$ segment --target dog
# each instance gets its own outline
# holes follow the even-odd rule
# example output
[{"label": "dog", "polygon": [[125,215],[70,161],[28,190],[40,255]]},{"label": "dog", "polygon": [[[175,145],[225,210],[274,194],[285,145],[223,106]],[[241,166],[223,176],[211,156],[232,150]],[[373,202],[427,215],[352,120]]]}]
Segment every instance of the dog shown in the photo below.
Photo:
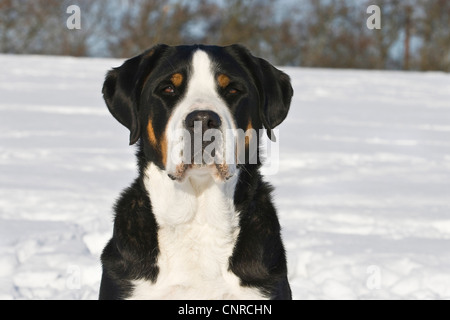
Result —
[{"label": "dog", "polygon": [[[224,47],[203,45],[181,46],[169,46],[160,44],[153,47],[108,72],[102,90],[104,99],[111,114],[130,131],[129,142],[137,145],[138,176],[129,188],[125,189],[116,203],[113,236],[104,249],[101,258],[103,269],[99,299],[292,299],[287,274],[286,255],[280,233],[280,225],[271,196],[272,188],[260,175],[261,159],[260,143],[265,133],[272,140],[276,139],[272,129],[279,125],[287,116],[293,94],[289,76],[263,59],[255,57],[242,45],[233,45]],[[246,133],[241,144],[237,147],[236,135],[228,134],[239,130]],[[204,137],[209,131],[214,132],[208,141]],[[200,141],[193,139],[191,135],[200,136]],[[214,143],[214,150],[206,151]],[[210,154],[209,159],[201,154]]]}]

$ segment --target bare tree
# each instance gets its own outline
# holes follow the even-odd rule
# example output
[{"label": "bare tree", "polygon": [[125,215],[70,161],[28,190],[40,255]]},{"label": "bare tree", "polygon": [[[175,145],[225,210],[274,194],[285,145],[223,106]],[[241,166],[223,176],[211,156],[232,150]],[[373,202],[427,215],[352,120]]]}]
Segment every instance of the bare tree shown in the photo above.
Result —
[{"label": "bare tree", "polygon": [[[76,4],[81,8],[82,30],[69,30],[65,25],[69,15],[66,11],[73,0],[0,0],[0,52],[13,53],[56,54],[61,55],[130,57],[157,43],[180,44],[204,43],[223,45],[238,43],[245,45],[256,55],[263,56],[280,65],[293,65],[348,68],[404,69],[439,70],[450,71],[450,1],[444,0],[304,0],[300,2],[280,0],[201,0],[197,1],[181,0],[105,0],[101,1],[77,0]],[[366,26],[367,7],[374,4],[381,8],[382,29],[369,30]]]},{"label": "bare tree", "polygon": [[121,0],[120,5],[115,8],[115,14],[109,24],[108,41],[108,47],[113,56],[119,56],[124,57],[134,55],[143,50],[157,43],[176,44],[186,43],[188,39],[192,41],[188,36],[193,26],[196,4],[191,1],[187,1],[169,2],[165,0]]},{"label": "bare tree", "polygon": [[314,66],[348,68],[369,68],[371,67],[367,62],[371,54],[371,35],[365,32],[366,26],[364,13],[366,9],[361,3],[357,3],[345,1],[328,1],[310,0],[309,5],[308,12],[305,17],[298,22],[297,27],[300,36],[301,45],[300,52],[302,65],[316,67]]},{"label": "bare tree", "polygon": [[416,23],[422,45],[418,51],[417,68],[423,70],[440,70],[450,72],[450,2],[446,0],[433,0],[431,1],[419,0],[422,11]]},{"label": "bare tree", "polygon": [[223,2],[223,5],[214,4],[214,1],[206,2],[205,5],[209,6],[211,14],[206,23],[205,33],[202,41],[213,44],[224,45],[228,45],[238,43],[245,45],[257,55],[263,55],[270,50],[270,43],[273,32],[277,29],[278,23],[274,18],[275,14],[274,7],[277,1],[265,0],[231,0]]},{"label": "bare tree", "polygon": [[31,1],[25,0],[0,0],[0,51],[10,53],[21,53],[44,54],[66,55],[85,56],[90,54],[90,38],[94,36],[98,30],[97,17],[102,14],[101,7],[97,4],[88,0],[81,0],[77,2],[81,9],[82,15],[83,26],[81,30],[70,30],[67,28],[66,21],[68,17],[67,8],[73,2],[68,0],[35,0]]}]

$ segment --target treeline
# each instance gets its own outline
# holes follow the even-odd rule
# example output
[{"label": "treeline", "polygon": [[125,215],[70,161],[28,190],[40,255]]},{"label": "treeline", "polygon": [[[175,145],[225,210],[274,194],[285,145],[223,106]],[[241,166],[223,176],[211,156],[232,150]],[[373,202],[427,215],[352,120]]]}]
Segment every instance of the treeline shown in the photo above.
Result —
[{"label": "treeline", "polygon": [[[450,1],[445,0],[219,0],[101,0],[0,0],[0,53],[16,53],[111,57],[130,57],[157,43],[180,44],[204,43],[223,45],[238,43],[244,44],[257,55],[262,56],[280,65],[339,68],[434,70],[450,71]],[[80,7],[81,29],[68,30],[66,22],[71,14],[66,11],[71,4]],[[381,10],[381,29],[369,29],[366,23],[371,14],[366,11],[370,5],[377,5]]]}]

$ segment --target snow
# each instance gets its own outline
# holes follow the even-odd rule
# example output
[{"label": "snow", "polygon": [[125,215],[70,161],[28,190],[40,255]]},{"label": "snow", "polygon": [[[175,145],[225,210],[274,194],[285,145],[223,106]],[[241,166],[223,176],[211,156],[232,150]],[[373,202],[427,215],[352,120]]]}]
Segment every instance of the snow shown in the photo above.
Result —
[{"label": "snow", "polygon": [[[295,299],[450,299],[450,74],[430,73],[283,68],[291,76],[295,93],[289,117],[278,129],[280,156],[278,172],[266,177],[276,186],[275,197],[288,256],[289,278]],[[121,64],[123,60],[35,56],[0,55],[0,219],[0,299],[97,299],[101,273],[99,256],[112,231],[112,205],[122,189],[128,186],[136,175],[134,148],[128,146],[128,132],[109,114],[101,96],[101,86],[107,69]]]}]

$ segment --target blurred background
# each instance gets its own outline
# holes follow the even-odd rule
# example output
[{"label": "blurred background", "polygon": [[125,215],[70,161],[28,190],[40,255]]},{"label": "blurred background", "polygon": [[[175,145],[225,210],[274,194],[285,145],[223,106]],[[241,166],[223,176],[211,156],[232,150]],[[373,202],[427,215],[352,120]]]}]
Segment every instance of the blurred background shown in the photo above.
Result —
[{"label": "blurred background", "polygon": [[[62,55],[98,57],[130,57],[157,43],[176,44],[204,43],[222,45],[237,43],[245,45],[256,55],[261,56],[278,65],[310,67],[450,71],[450,0],[275,0],[106,0],[0,0],[0,53]],[[69,30],[65,25],[70,14],[66,12],[69,5],[78,5],[81,10],[81,29]],[[370,30],[365,24],[371,14],[366,11],[370,5],[378,5],[381,9],[381,29]]]}]

